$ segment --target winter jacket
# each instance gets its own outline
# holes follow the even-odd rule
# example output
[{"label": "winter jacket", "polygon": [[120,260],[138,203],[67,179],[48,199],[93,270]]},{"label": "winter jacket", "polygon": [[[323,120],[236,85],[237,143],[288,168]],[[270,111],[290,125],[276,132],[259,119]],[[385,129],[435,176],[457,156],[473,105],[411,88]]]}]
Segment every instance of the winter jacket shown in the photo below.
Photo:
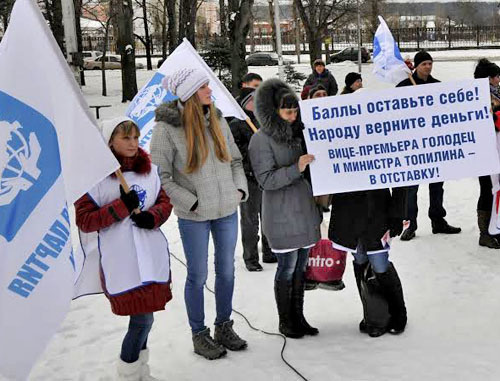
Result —
[{"label": "winter jacket", "polygon": [[[392,192],[388,189],[384,189],[350,192],[335,194],[331,195],[332,208],[329,227],[329,239],[339,246],[349,249],[354,252],[360,241],[368,252],[384,250],[381,239],[389,228],[390,219],[403,221],[406,213],[407,188],[393,188]],[[345,94],[354,93],[349,89]]]},{"label": "winter jacket", "polygon": [[[159,168],[159,172],[163,187],[169,196],[174,207],[174,213],[180,218],[197,221],[215,220],[233,214],[241,201],[245,201],[248,196],[246,177],[243,168],[241,155],[235,143],[230,130],[220,111],[218,113],[220,127],[225,138],[231,158],[231,162],[222,162],[216,156],[212,137],[208,130],[209,126],[209,114],[206,115],[206,138],[210,148],[206,161],[198,170],[192,173],[186,173],[187,151],[185,133],[182,123],[181,111],[183,106],[176,101],[159,105],[156,111],[156,123],[153,133],[150,147],[152,160]],[[241,196],[239,190],[244,193],[244,198],[240,200]]]},{"label": "winter jacket", "polygon": [[299,137],[295,137],[290,124],[279,117],[272,100],[275,92],[289,87],[278,79],[269,79],[259,86],[255,98],[256,116],[261,128],[251,138],[249,148],[249,154],[254,174],[263,191],[262,202],[263,233],[267,238],[272,249],[288,249],[301,248],[316,243],[320,237],[320,217],[318,209],[313,200],[312,187],[299,170],[298,165],[299,157],[304,154]]},{"label": "winter jacket", "polygon": [[[101,266],[100,271],[101,285],[111,304],[113,313],[120,315],[131,315],[148,313],[163,310],[165,305],[172,297],[170,283],[153,283],[116,295],[108,295],[105,278]],[[128,217],[130,213],[122,200],[118,198],[109,204],[99,207],[87,193],[75,202],[76,223],[80,230],[86,233],[93,232],[108,228]],[[147,153],[139,148],[139,153],[134,159],[117,157],[121,164],[121,172],[133,171],[140,174],[149,174],[151,170],[151,162]],[[153,206],[147,210],[154,216],[155,229],[160,226],[169,218],[172,208],[169,198],[162,188]]]},{"label": "winter jacket", "polygon": [[329,70],[325,68],[322,74],[318,74],[315,69],[309,76],[304,84],[304,87],[309,86],[313,87],[319,84],[323,85],[327,92],[328,96],[332,96],[337,94],[338,90],[338,86],[336,81],[334,77]]},{"label": "winter jacket", "polygon": [[[413,79],[414,79],[416,84],[419,85],[433,83],[438,83],[441,82],[430,75],[429,76],[426,81],[417,76],[417,72],[416,71],[412,74]],[[396,87],[400,87],[411,86],[413,85],[410,79],[408,78],[399,83]]]},{"label": "winter jacket", "polygon": [[[241,153],[244,171],[248,181],[256,181],[253,172],[248,154],[248,147],[251,139],[254,133],[253,131],[246,121],[234,118],[229,124],[234,140],[240,152]],[[256,127],[259,128],[259,126],[253,112],[246,110],[245,111]]]}]

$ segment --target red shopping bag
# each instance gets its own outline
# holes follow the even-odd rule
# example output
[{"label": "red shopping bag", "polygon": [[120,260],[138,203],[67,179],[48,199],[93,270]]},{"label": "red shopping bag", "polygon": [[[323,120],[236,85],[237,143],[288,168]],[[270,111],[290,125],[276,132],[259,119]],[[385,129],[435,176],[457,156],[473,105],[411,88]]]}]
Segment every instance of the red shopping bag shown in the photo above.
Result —
[{"label": "red shopping bag", "polygon": [[305,276],[306,280],[318,282],[328,282],[342,280],[346,265],[346,252],[334,248],[331,241],[327,239],[321,239],[309,252],[308,266],[307,267]]}]

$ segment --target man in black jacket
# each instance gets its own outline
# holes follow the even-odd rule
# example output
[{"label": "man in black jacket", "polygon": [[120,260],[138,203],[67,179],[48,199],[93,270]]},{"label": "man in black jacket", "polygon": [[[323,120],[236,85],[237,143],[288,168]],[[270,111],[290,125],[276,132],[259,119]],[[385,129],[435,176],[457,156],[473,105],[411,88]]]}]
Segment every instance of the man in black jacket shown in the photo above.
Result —
[{"label": "man in black jacket", "polygon": [[[429,184],[429,193],[430,203],[428,215],[431,220],[433,233],[456,234],[461,232],[461,228],[450,226],[444,218],[446,215],[446,211],[443,206],[444,182],[438,182]],[[414,62],[415,71],[412,76],[417,85],[441,82],[431,76],[433,64],[433,60],[431,56],[428,52],[422,50],[415,55]],[[415,232],[417,229],[417,217],[418,213],[417,194],[419,185],[408,187],[408,198],[407,217],[410,221],[410,226],[402,233],[400,240],[407,241],[415,237]],[[408,78],[398,84],[397,87],[407,86],[411,86],[412,82]]]},{"label": "man in black jacket", "polygon": [[338,90],[338,86],[336,81],[334,77],[329,70],[325,68],[325,63],[320,59],[316,59],[313,64],[313,72],[309,76],[304,84],[304,88],[309,85],[311,88],[320,84],[326,89],[328,96],[332,96],[337,94]]},{"label": "man in black jacket", "polygon": [[[240,204],[240,210],[241,214],[240,219],[241,233],[243,248],[243,257],[246,267],[250,271],[262,271],[263,269],[259,262],[258,248],[259,234],[259,216],[261,212],[262,196],[262,192],[256,180],[253,172],[248,154],[248,146],[253,133],[249,125],[244,121],[234,118],[230,123],[230,128],[236,143],[242,155],[244,169],[247,179],[249,196],[247,202]],[[256,127],[258,127],[258,123],[253,112],[254,108],[253,104],[255,89],[250,87],[243,87],[238,98],[239,103]],[[262,234],[262,250],[264,263],[273,263],[277,261],[276,257],[269,247],[266,237]]]}]

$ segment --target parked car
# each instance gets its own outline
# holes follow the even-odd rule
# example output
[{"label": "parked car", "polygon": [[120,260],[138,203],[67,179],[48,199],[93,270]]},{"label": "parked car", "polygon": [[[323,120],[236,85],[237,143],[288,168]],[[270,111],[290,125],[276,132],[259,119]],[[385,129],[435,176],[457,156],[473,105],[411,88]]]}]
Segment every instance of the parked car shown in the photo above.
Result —
[{"label": "parked car", "polygon": [[83,51],[82,54],[82,58],[85,60],[95,60],[97,57],[102,56],[103,53],[100,51]]},{"label": "parked car", "polygon": [[[278,54],[273,52],[258,52],[249,55],[246,59],[247,66],[273,66],[278,65]],[[293,64],[294,62],[292,59],[283,58],[283,63],[286,64],[288,63]]]},{"label": "parked car", "polygon": [[[329,60],[333,63],[345,61],[351,61],[358,62],[358,47],[349,47],[331,55]],[[371,57],[369,51],[365,48],[361,46],[361,59],[364,64],[369,61]]]},{"label": "parked car", "polygon": [[[111,55],[106,55],[105,60],[105,70],[112,69],[121,69],[121,56],[117,55],[109,54]],[[84,69],[89,70],[100,70],[102,66],[102,55],[93,60],[84,60]],[[136,69],[144,69],[144,64],[136,62]]]}]

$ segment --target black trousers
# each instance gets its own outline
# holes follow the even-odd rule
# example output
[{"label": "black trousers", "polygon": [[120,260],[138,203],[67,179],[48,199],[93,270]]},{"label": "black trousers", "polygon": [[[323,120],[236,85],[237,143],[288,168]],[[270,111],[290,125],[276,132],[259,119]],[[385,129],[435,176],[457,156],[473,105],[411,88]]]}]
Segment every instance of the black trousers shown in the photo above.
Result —
[{"label": "black trousers", "polygon": [[[438,182],[429,184],[429,195],[430,203],[428,213],[429,218],[432,220],[438,220],[446,216],[446,211],[443,206],[443,198],[444,190],[443,188],[444,182]],[[416,222],[418,214],[418,208],[417,195],[419,187],[418,185],[414,186],[408,186],[408,193],[407,218],[408,219]]]},{"label": "black trousers", "polygon": [[[243,250],[243,258],[246,263],[259,261],[258,249],[259,235],[259,223],[261,223],[262,192],[256,181],[252,179],[248,179],[248,200],[240,205],[240,213],[241,211],[240,221]],[[262,234],[262,249],[263,255],[271,254],[271,250],[268,244],[266,237]]]},{"label": "black trousers", "polygon": [[483,176],[479,177],[480,190],[480,194],[477,205],[477,211],[484,211],[491,212],[493,200],[492,187],[491,177],[489,176]]}]

